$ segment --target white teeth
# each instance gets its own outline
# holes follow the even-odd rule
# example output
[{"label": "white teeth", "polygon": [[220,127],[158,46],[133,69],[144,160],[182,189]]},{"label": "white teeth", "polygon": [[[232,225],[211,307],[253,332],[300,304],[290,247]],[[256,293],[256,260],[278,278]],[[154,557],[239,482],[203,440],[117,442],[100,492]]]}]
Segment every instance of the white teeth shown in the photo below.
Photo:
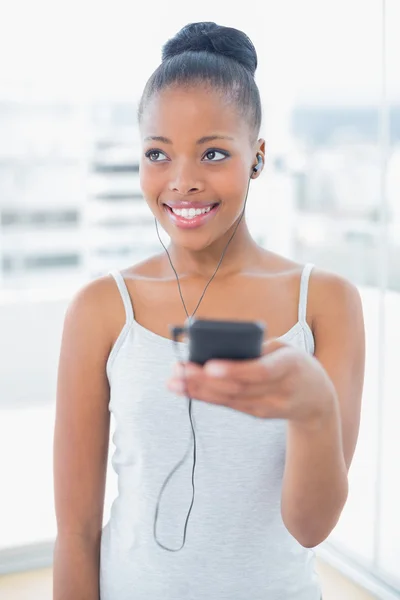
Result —
[{"label": "white teeth", "polygon": [[199,215],[208,213],[211,209],[212,208],[210,205],[209,207],[202,209],[197,209],[193,208],[187,209],[186,208],[182,209],[178,209],[172,208],[172,211],[175,215],[190,219],[194,217]]}]

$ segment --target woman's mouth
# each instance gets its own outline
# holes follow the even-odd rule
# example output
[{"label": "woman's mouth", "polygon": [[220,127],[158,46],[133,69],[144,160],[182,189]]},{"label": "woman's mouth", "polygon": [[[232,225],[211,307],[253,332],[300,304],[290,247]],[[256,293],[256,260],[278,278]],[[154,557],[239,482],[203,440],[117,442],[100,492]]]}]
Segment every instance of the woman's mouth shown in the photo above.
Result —
[{"label": "woman's mouth", "polygon": [[178,227],[183,228],[196,228],[208,222],[216,213],[219,207],[219,203],[211,203],[207,205],[196,205],[196,203],[191,203],[190,206],[186,205],[185,206],[164,204],[164,208],[171,221]]}]

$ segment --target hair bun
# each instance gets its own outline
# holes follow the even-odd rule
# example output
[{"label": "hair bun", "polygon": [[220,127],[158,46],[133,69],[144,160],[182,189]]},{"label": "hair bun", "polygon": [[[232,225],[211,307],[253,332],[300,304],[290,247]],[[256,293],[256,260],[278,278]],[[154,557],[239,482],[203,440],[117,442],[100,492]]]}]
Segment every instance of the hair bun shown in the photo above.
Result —
[{"label": "hair bun", "polygon": [[246,68],[254,76],[257,66],[257,56],[255,48],[253,44],[246,34],[241,31],[234,28],[220,26],[212,22],[201,22],[187,25],[180,30],[177,34],[164,45],[162,52],[162,61],[166,60],[178,55],[188,52],[208,52],[225,56],[238,62]]}]

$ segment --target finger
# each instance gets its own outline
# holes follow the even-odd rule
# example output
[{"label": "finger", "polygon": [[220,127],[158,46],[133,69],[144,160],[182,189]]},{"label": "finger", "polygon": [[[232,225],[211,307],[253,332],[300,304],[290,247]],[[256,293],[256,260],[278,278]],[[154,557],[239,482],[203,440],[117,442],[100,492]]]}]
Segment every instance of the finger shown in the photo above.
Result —
[{"label": "finger", "polygon": [[213,394],[225,395],[231,397],[235,395],[245,395],[246,387],[243,383],[224,378],[214,378],[202,373],[201,376],[195,376],[191,375],[187,377],[176,378],[172,381],[177,381],[178,380],[182,382],[181,387],[184,387],[185,383],[192,388],[198,389],[203,387]]},{"label": "finger", "polygon": [[180,379],[171,379],[168,383],[168,388],[174,393],[191,398],[202,401],[220,405],[233,405],[233,403],[238,402],[240,397],[236,391],[231,391],[225,390],[222,392],[209,386],[203,381],[201,382],[194,379],[188,379],[187,381]]},{"label": "finger", "polygon": [[[270,354],[254,360],[238,361],[233,362],[211,361],[205,365],[205,375],[215,378],[225,378],[248,385],[257,386],[267,385],[271,382],[280,379],[284,371],[283,368],[276,370],[274,361],[267,360]],[[284,352],[285,349],[280,349],[275,352]]]},{"label": "finger", "polygon": [[231,378],[222,378],[212,377],[202,372],[200,376],[180,377],[170,380],[175,392],[184,394],[187,386],[189,386],[191,390],[203,387],[208,391],[205,391],[213,396],[221,396],[230,400],[234,398],[242,399],[245,401],[263,396],[280,394],[280,382],[260,383],[238,381]]},{"label": "finger", "polygon": [[288,378],[293,378],[302,366],[302,361],[304,358],[303,353],[292,347],[284,346],[277,350],[268,354],[263,357],[263,362],[265,370],[268,375],[269,382],[272,384],[275,382],[283,382]]},{"label": "finger", "polygon": [[205,373],[213,377],[232,378],[237,381],[252,383],[261,383],[265,381],[267,375],[265,367],[265,363],[263,357],[280,350],[290,347],[277,339],[273,339],[263,343],[262,356],[255,359],[239,360],[235,361],[231,360],[227,361],[221,360],[210,360],[204,366]]},{"label": "finger", "polygon": [[[258,417],[274,417],[275,408],[266,406],[265,396],[243,397],[243,395],[225,390],[221,394],[220,390],[216,391],[214,387],[210,386],[203,382],[189,381],[185,384],[182,380],[171,380],[168,384],[169,389],[174,393],[207,403],[226,407]],[[176,381],[178,385],[178,389],[174,387]]]},{"label": "finger", "polygon": [[[212,377],[207,374],[202,366],[192,363],[177,363],[174,368],[173,377],[174,381],[173,385],[177,388],[184,389],[184,384],[191,385],[192,390],[194,385],[196,389],[203,384],[213,393],[226,395],[230,397],[233,395],[242,393],[244,385],[240,382],[234,381],[230,378],[226,378]],[[181,380],[180,385],[177,380]]]},{"label": "finger", "polygon": [[283,343],[280,339],[276,338],[270,339],[263,343],[262,350],[262,354],[265,355],[269,354],[273,352],[282,348],[287,347],[287,344]]},{"label": "finger", "polygon": [[264,373],[262,364],[260,358],[255,359],[240,361],[229,361],[213,360],[206,363],[204,367],[205,374],[210,377],[217,379],[231,379],[238,382],[247,383],[262,383],[264,379]]},{"label": "finger", "polygon": [[[180,395],[184,395],[190,398],[207,403],[226,407],[260,418],[287,418],[287,409],[283,400],[279,394],[269,394],[253,395],[244,397],[243,395],[216,392],[206,384],[193,381],[188,381],[186,386],[182,380],[170,380],[168,386],[171,391]],[[179,385],[179,390],[174,387],[175,381]]]},{"label": "finger", "polygon": [[173,371],[173,376],[179,378],[185,377],[200,376],[203,372],[203,367],[195,363],[186,362],[175,363]]},{"label": "finger", "polygon": [[206,374],[203,374],[201,379],[197,379],[193,378],[191,379],[198,385],[204,385],[212,394],[225,395],[229,397],[239,396],[244,396],[246,392],[246,385],[241,382],[233,380],[230,378],[219,378],[211,377]]},{"label": "finger", "polygon": [[253,380],[249,381],[240,380],[237,378],[224,378],[212,377],[204,373],[199,381],[204,383],[212,392],[223,394],[230,396],[236,396],[245,399],[252,399],[263,396],[280,393],[279,392],[280,381],[262,381],[258,383]]}]

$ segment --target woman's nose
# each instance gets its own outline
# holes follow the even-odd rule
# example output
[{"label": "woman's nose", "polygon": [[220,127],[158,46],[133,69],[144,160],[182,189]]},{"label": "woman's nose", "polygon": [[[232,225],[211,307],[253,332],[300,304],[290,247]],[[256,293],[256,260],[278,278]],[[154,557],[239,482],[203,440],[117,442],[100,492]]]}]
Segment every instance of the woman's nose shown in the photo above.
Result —
[{"label": "woman's nose", "polygon": [[204,183],[199,179],[196,169],[183,165],[176,169],[169,183],[169,190],[182,195],[186,195],[196,193],[204,190]]}]

